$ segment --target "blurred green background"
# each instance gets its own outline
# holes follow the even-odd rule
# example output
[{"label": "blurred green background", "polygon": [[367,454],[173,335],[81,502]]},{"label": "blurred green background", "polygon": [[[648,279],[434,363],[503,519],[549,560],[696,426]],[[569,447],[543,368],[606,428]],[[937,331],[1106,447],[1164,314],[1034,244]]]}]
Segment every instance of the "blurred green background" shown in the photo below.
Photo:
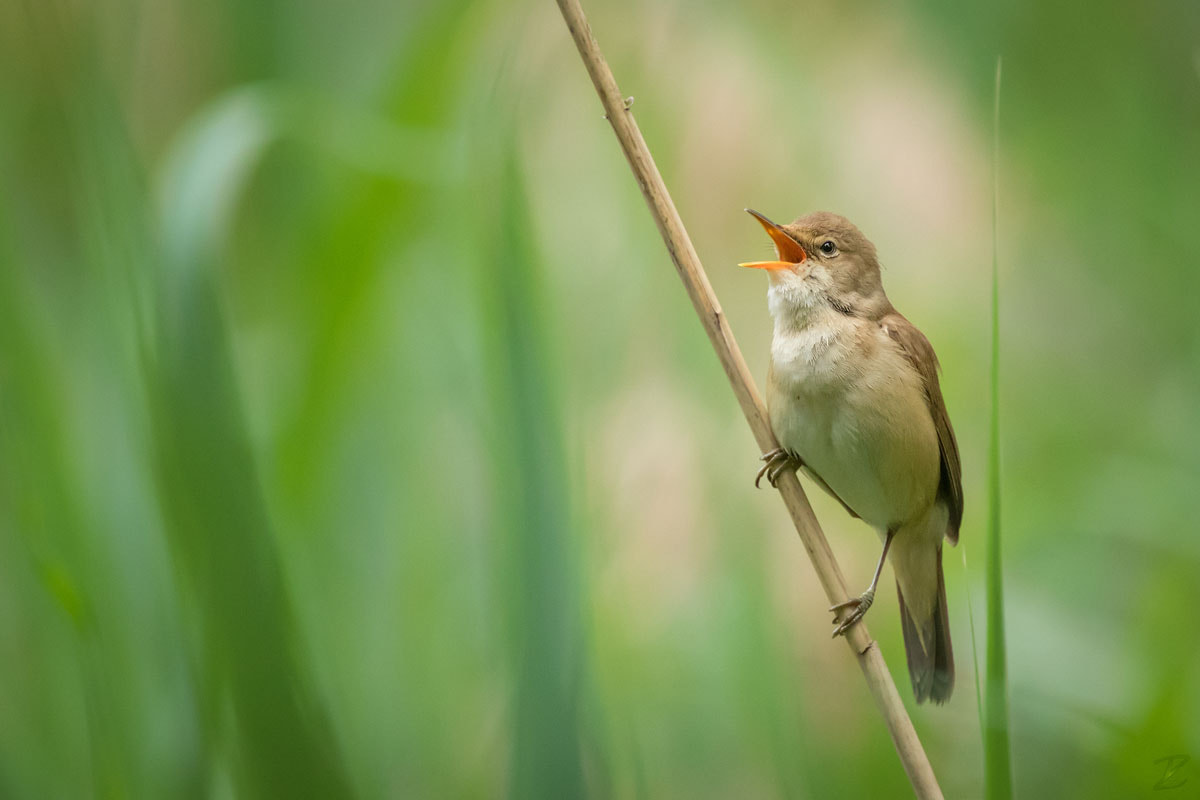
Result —
[{"label": "blurred green background", "polygon": [[[853,659],[830,635],[826,602],[778,499],[751,487],[757,452],[630,175],[554,4],[545,2],[14,0],[0,9],[0,796],[13,798],[404,797],[906,797],[908,785]],[[783,220],[820,207],[848,215],[878,244],[890,298],[934,341],[963,454],[966,500],[962,546],[945,561],[960,681],[949,706],[911,710],[947,797],[980,797],[983,772],[968,598],[982,645],[991,219],[991,99],[995,55],[1004,54],[1000,222],[1005,569],[1015,788],[1021,798],[1180,796],[1200,790],[1200,545],[1194,510],[1200,482],[1200,7],[1193,0],[1089,3],[655,3],[597,0],[586,7],[756,375],[764,376],[770,331],[762,278],[733,265],[770,252],[746,205]],[[852,586],[867,584],[878,540],[822,494],[809,492]],[[890,573],[870,620],[907,703],[911,703]],[[1188,756],[1170,792],[1157,791],[1171,756]]]}]

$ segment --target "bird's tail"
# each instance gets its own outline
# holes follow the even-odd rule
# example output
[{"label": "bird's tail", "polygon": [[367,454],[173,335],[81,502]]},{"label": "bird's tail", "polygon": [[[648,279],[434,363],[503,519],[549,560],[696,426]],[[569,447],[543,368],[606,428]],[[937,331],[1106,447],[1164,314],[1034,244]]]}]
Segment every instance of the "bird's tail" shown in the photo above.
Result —
[{"label": "bird's tail", "polygon": [[953,690],[955,672],[948,617],[948,613],[942,566],[942,548],[940,544],[936,547],[936,595],[915,599],[911,606],[906,603],[899,574],[897,582],[900,614],[909,672],[916,701],[921,704],[927,700],[940,704],[948,700]]}]

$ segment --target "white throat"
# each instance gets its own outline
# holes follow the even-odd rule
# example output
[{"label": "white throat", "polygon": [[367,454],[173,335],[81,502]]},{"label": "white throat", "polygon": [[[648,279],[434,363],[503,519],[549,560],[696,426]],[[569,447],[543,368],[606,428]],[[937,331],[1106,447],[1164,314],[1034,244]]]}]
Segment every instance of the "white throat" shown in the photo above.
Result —
[{"label": "white throat", "polygon": [[769,285],[767,294],[768,308],[772,316],[776,335],[802,330],[810,325],[827,308],[820,291],[809,280],[773,281]]}]

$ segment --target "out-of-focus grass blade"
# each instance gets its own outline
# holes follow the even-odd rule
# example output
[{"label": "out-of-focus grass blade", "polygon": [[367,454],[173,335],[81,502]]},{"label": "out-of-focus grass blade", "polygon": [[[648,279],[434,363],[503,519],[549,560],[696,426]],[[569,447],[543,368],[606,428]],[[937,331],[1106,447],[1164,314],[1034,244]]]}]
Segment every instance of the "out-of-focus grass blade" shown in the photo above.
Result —
[{"label": "out-of-focus grass blade", "polygon": [[[148,377],[160,487],[171,546],[183,583],[189,590],[200,638],[210,740],[232,728],[236,779],[244,796],[347,797],[350,787],[321,706],[308,685],[306,665],[298,655],[294,621],[244,419],[224,312],[214,276],[227,218],[250,167],[277,131],[272,108],[258,93],[243,91],[218,102],[186,132],[167,158],[162,191],[163,246],[166,259],[157,290],[157,316]],[[230,700],[233,714],[227,718],[225,701]]]},{"label": "out-of-focus grass blade", "polygon": [[542,293],[530,231],[525,193],[510,134],[490,199],[496,224],[487,251],[492,256],[479,266],[486,324],[486,355],[491,365],[495,490],[503,548],[498,566],[503,570],[510,667],[512,674],[510,793],[513,797],[578,797],[583,794],[579,710],[581,664],[577,586],[560,412],[549,356],[553,339],[540,303]]},{"label": "out-of-focus grass blade", "polygon": [[[87,519],[78,502],[79,490],[68,464],[72,453],[65,429],[61,377],[49,369],[53,361],[44,350],[28,313],[29,295],[22,288],[17,265],[7,258],[5,237],[0,230],[0,535],[5,536],[4,555],[28,558],[43,589],[70,622],[71,646],[57,651],[74,659],[84,691],[82,707],[91,764],[66,766],[50,776],[33,778],[26,764],[0,767],[0,797],[20,796],[16,786],[72,792],[82,789],[81,777],[90,774],[92,792],[98,797],[119,796],[128,791],[129,778],[123,762],[125,738],[113,709],[112,677],[99,655],[98,629],[91,598],[104,584],[89,567],[96,554]],[[62,619],[37,615],[30,622],[39,629],[39,645],[62,630]],[[35,683],[22,691],[45,709],[47,689]],[[52,668],[35,652],[28,654],[32,669],[52,673]],[[27,602],[16,606],[19,611],[30,615],[43,611],[44,603]],[[5,714],[20,719],[27,701],[12,702]],[[34,727],[28,734],[36,739],[45,734]],[[46,727],[62,736],[62,730],[51,723]]]},{"label": "out-of-focus grass blade", "polygon": [[[122,447],[136,436],[137,411],[127,414],[130,396],[140,402],[140,387],[129,390],[130,365],[124,361],[119,333],[126,294],[107,267],[136,263],[137,191],[130,179],[137,173],[121,132],[119,112],[84,31],[65,24],[58,11],[31,6],[17,13],[15,36],[0,45],[0,173],[5,176],[6,196],[0,204],[0,565],[1,685],[6,686],[0,747],[0,797],[53,796],[125,797],[166,792],[180,798],[198,796],[176,745],[190,740],[190,706],[182,692],[172,698],[177,717],[170,733],[156,738],[157,753],[148,756],[142,689],[168,687],[173,640],[155,625],[158,609],[143,615],[159,587],[134,579],[152,573],[153,556],[141,550],[143,572],[130,571],[131,556],[149,536],[141,526],[149,509],[131,489],[143,476],[136,446]],[[36,52],[32,72],[20,59]],[[65,77],[67,63],[78,71],[71,80]],[[0,24],[7,35],[12,19]]]},{"label": "out-of-focus grass blade", "polygon": [[1002,61],[997,58],[995,81],[993,163],[993,248],[991,314],[992,323],[990,421],[988,476],[988,558],[987,585],[988,609],[987,652],[987,678],[985,728],[985,756],[986,796],[992,800],[1012,797],[1012,781],[1009,724],[1002,563],[1001,559],[999,419],[999,361],[1000,355],[999,332],[998,222],[999,136],[1001,72]]}]

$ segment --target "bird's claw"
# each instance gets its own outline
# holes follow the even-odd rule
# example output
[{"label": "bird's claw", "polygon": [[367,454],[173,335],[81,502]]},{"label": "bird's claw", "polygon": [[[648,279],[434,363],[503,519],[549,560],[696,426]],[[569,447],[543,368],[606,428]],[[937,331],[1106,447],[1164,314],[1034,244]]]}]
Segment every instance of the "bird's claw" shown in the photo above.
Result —
[{"label": "bird's claw", "polygon": [[[874,591],[870,589],[858,597],[831,606],[829,610],[836,615],[832,623],[837,626],[832,634],[834,638],[847,632],[849,628],[862,619],[873,603]],[[838,613],[846,609],[851,609],[849,615],[839,623]]]},{"label": "bird's claw", "polygon": [[765,462],[756,474],[755,487],[759,489],[761,480],[765,475],[772,487],[777,487],[779,478],[789,469],[793,471],[803,465],[799,456],[795,453],[782,447],[778,447],[763,455],[760,460]]}]

